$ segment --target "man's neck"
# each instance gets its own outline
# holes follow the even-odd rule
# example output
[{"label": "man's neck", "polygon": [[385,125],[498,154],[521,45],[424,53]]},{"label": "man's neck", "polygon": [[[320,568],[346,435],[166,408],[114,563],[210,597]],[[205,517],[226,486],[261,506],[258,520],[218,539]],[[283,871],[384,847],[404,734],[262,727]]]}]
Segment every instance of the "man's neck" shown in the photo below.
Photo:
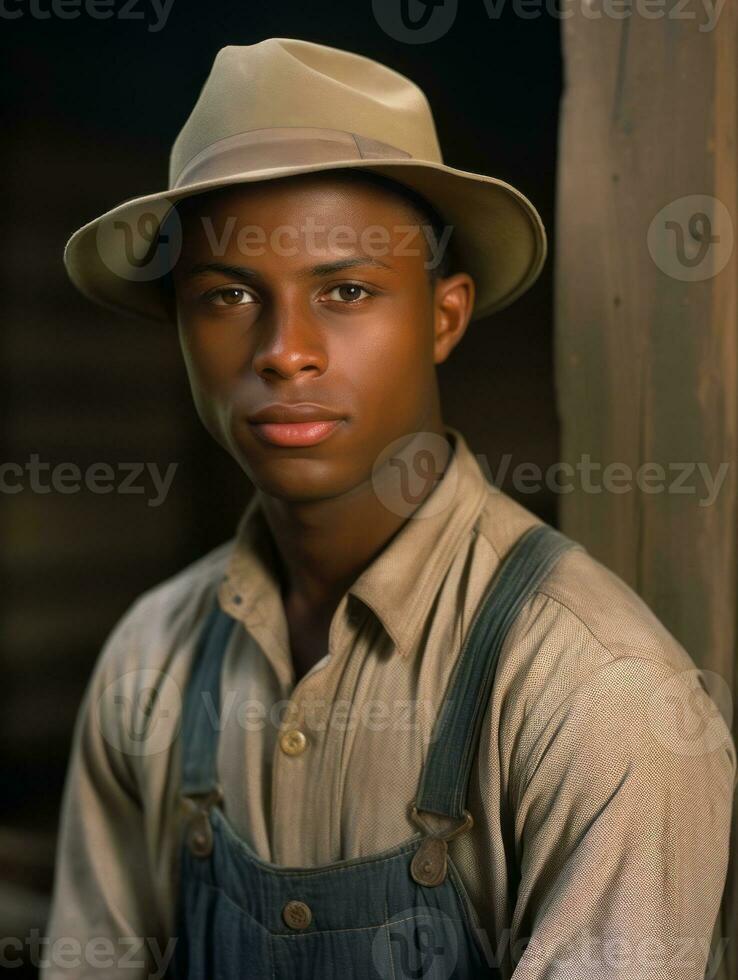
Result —
[{"label": "man's neck", "polygon": [[[407,513],[398,514],[384,504],[378,497],[371,480],[349,494],[321,500],[295,503],[261,495],[260,502],[275,543],[282,568],[284,600],[314,611],[316,618],[330,617],[344,593],[381,552],[409,518]],[[426,490],[414,503],[415,510],[433,490],[435,483],[429,483]],[[444,471],[453,452],[448,444],[446,459],[436,462]]]}]

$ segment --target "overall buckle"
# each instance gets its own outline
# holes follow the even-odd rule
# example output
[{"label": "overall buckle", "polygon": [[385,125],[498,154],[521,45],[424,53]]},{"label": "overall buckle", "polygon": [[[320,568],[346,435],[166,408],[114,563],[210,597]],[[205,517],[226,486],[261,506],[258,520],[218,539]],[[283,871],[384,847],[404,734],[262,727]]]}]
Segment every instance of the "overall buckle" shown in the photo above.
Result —
[{"label": "overall buckle", "polygon": [[205,793],[182,794],[181,803],[187,823],[185,842],[194,856],[201,858],[206,858],[211,854],[213,847],[213,833],[209,815],[210,809],[214,806],[218,806],[224,801],[221,786],[217,786]]},{"label": "overall buckle", "polygon": [[[474,822],[471,814],[468,810],[464,810],[462,819],[457,825],[448,829],[434,827],[432,822],[422,816],[414,804],[411,810],[411,819],[427,834],[411,861],[410,869],[412,877],[418,884],[428,887],[438,886],[446,879],[447,865],[448,842],[471,828]],[[434,815],[438,820],[441,815]]]}]

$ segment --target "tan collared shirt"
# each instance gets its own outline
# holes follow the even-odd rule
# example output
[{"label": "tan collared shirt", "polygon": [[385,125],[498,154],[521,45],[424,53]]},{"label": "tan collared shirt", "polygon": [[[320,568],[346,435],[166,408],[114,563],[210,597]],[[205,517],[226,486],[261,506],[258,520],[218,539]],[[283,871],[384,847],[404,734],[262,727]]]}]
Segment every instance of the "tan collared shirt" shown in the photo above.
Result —
[{"label": "tan collared shirt", "polygon": [[[205,616],[215,600],[243,626],[233,630],[223,667],[218,764],[226,817],[261,858],[287,866],[314,866],[375,853],[408,839],[417,829],[409,817],[436,712],[476,608],[507,550],[539,518],[488,483],[461,434],[452,429],[456,450],[441,484],[452,480],[454,489],[443,508],[430,507],[438,487],[343,597],[332,620],[327,654],[295,685],[270,535],[258,504],[248,505],[235,537],[140,597],[112,630],[96,665],[79,713],[63,803],[54,895],[43,978],[154,975],[175,930],[180,710],[187,672]],[[472,771],[468,802],[475,826],[448,845],[475,912],[481,943],[506,980],[602,980],[616,978],[702,979],[726,873],[737,755],[726,724],[701,685],[693,661],[631,589],[580,548],[563,556],[518,616],[504,644]]]}]

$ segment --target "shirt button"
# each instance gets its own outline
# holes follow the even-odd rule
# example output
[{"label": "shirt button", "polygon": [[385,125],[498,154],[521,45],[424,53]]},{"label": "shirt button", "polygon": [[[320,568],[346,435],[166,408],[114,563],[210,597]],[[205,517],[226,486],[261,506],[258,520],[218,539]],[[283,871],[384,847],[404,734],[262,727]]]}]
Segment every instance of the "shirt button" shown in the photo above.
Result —
[{"label": "shirt button", "polygon": [[311,910],[307,904],[301,901],[295,900],[291,900],[284,905],[282,912],[283,919],[288,927],[297,930],[305,929],[309,926],[312,920],[312,914]]},{"label": "shirt button", "polygon": [[302,753],[307,745],[307,740],[305,734],[297,728],[283,733],[280,739],[280,745],[283,752],[289,755],[298,755]]}]

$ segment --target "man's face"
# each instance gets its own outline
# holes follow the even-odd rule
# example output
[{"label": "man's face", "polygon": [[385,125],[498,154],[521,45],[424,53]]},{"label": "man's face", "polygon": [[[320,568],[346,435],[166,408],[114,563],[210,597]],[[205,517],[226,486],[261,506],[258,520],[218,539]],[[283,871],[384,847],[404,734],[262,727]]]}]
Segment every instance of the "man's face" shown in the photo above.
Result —
[{"label": "man's face", "polygon": [[183,247],[174,275],[180,338],[197,411],[209,432],[232,455],[259,490],[283,500],[300,501],[334,498],[367,484],[377,457],[388,444],[410,433],[437,429],[440,420],[435,365],[446,357],[466,327],[474,290],[464,273],[431,286],[427,266],[429,247],[413,210],[381,188],[312,175],[243,186],[189,200],[182,213]]}]

